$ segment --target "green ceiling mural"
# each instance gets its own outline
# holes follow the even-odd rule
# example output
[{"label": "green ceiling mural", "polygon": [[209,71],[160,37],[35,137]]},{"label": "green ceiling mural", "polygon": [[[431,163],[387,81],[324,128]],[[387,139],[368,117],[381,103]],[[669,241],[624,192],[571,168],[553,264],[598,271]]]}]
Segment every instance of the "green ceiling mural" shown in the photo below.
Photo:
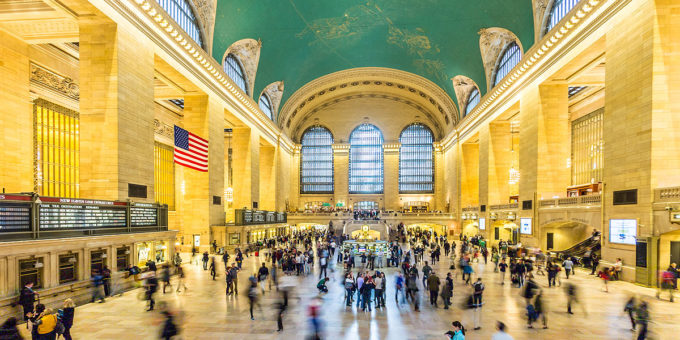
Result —
[{"label": "green ceiling mural", "polygon": [[329,73],[356,67],[387,67],[414,73],[429,79],[441,87],[455,100],[451,78],[460,74],[471,78],[483,89],[487,88],[479,48],[479,29],[489,27],[503,27],[516,34],[526,49],[533,45],[533,23],[531,0],[363,0],[218,0],[213,48],[213,57],[220,62],[226,49],[235,41],[246,38],[262,39],[262,47],[254,91],[256,99],[264,87],[275,81],[285,80],[285,91],[281,106],[295,91],[308,82]]}]

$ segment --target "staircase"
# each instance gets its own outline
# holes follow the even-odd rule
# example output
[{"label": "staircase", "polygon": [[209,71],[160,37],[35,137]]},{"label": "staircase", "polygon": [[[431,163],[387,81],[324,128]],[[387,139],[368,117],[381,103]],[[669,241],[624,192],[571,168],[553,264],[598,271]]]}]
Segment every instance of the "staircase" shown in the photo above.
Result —
[{"label": "staircase", "polygon": [[599,255],[601,248],[601,242],[600,244],[601,235],[596,235],[598,236],[593,236],[565,250],[553,252],[560,258],[564,258],[568,257],[573,256],[580,259],[580,258],[584,257],[588,250],[590,250],[592,254],[594,252]]}]

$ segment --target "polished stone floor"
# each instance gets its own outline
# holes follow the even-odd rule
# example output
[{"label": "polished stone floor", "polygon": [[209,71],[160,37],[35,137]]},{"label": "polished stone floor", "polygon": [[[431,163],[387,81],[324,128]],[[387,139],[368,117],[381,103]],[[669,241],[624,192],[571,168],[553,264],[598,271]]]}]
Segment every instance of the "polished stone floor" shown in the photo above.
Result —
[{"label": "polished stone floor", "polygon": [[[472,313],[460,307],[471,289],[458,278],[455,282],[453,310],[433,309],[424,296],[421,312],[417,313],[408,305],[396,306],[394,298],[394,268],[387,268],[387,307],[385,311],[363,312],[354,308],[345,308],[343,301],[344,290],[338,282],[342,270],[336,270],[333,276],[335,280],[329,284],[330,292],[323,297],[322,312],[326,339],[445,339],[444,332],[449,329],[452,321],[459,320],[469,329],[466,339],[490,339],[494,331],[495,320],[501,320],[508,325],[510,334],[516,339],[634,339],[628,316],[622,312],[628,296],[636,295],[650,302],[652,319],[651,331],[655,339],[672,339],[680,333],[680,303],[655,300],[654,290],[620,282],[610,283],[609,294],[601,290],[601,282],[583,271],[579,271],[568,280],[578,286],[582,306],[576,306],[574,315],[566,314],[566,300],[563,288],[548,288],[546,277],[538,276],[537,281],[544,291],[549,329],[527,329],[526,324],[524,299],[520,296],[520,290],[508,284],[502,285],[490,262],[486,267],[475,264],[475,268],[486,284],[481,330],[472,330]],[[276,292],[268,292],[260,299],[261,309],[256,311],[254,321],[250,320],[245,288],[248,276],[262,259],[251,256],[244,263],[244,269],[239,276],[239,297],[225,297],[224,276],[221,272],[216,281],[212,281],[208,272],[196,265],[186,265],[188,292],[158,294],[158,301],[164,301],[181,313],[181,339],[302,339],[309,334],[311,327],[306,315],[306,307],[317,292],[316,288],[317,276],[294,278],[298,285],[284,320],[284,332],[277,333],[275,303],[279,300]],[[72,333],[75,339],[158,339],[161,319],[156,312],[145,312],[145,302],[138,299],[139,289],[117,297],[109,298],[106,303],[85,305],[77,308]],[[434,266],[441,279],[448,270],[448,260]]]}]

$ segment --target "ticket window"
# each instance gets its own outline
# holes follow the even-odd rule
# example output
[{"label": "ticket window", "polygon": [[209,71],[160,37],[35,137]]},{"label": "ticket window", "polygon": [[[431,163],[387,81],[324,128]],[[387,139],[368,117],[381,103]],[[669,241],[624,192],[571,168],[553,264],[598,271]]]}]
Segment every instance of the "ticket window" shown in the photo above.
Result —
[{"label": "ticket window", "polygon": [[107,255],[105,250],[96,250],[91,252],[90,270],[94,273],[95,271],[98,273],[102,273],[105,263]]},{"label": "ticket window", "polygon": [[166,241],[160,241],[156,243],[155,250],[155,257],[154,259],[157,264],[164,263],[168,261],[168,242]]},{"label": "ticket window", "polygon": [[128,248],[126,247],[116,248],[116,267],[118,271],[125,271],[129,265],[130,263],[130,252]]},{"label": "ticket window", "polygon": [[63,254],[59,256],[59,275],[58,279],[60,284],[77,281],[77,272],[78,254]]},{"label": "ticket window", "polygon": [[41,258],[34,259],[19,260],[19,283],[22,288],[27,284],[32,282],[34,284],[33,289],[38,289],[43,288],[43,278],[44,260]]},{"label": "ticket window", "polygon": [[140,267],[145,267],[147,262],[152,259],[152,242],[141,242],[136,245],[137,251],[137,265]]}]

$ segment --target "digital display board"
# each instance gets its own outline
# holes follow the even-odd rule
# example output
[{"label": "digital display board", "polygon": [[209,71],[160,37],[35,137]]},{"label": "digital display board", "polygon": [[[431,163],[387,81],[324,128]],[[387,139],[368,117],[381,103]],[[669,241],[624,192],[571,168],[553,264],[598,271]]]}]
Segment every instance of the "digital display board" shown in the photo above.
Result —
[{"label": "digital display board", "polygon": [[111,205],[107,206],[83,204],[62,204],[42,203],[39,208],[39,226],[41,230],[89,229],[96,228],[122,228],[126,227],[126,206]]},{"label": "digital display board", "polygon": [[0,232],[12,232],[31,231],[31,205],[28,203],[14,203],[0,202]]},{"label": "digital display board", "polygon": [[609,241],[613,243],[635,245],[636,243],[637,229],[637,219],[610,219],[609,228]]},{"label": "digital display board", "polygon": [[530,218],[521,218],[520,221],[520,233],[523,234],[532,234],[532,219]]},{"label": "digital display board", "polygon": [[148,207],[143,207],[135,206],[130,208],[131,218],[131,227],[148,226],[158,226],[158,211],[156,208]]},{"label": "digital display board", "polygon": [[479,230],[485,230],[486,228],[486,223],[485,218],[479,218],[478,226]]}]

